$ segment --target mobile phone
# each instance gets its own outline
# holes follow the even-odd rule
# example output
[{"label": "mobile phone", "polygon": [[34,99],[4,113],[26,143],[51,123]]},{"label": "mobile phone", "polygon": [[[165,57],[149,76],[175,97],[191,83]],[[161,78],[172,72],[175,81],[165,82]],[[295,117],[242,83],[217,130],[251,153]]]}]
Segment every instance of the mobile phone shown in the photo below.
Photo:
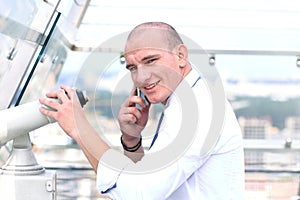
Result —
[{"label": "mobile phone", "polygon": [[[139,88],[136,88],[136,95],[141,97],[144,101],[147,107],[148,106],[149,106],[150,103],[146,96],[141,92]],[[140,109],[142,109],[140,105],[136,104],[136,108],[137,107]]]}]

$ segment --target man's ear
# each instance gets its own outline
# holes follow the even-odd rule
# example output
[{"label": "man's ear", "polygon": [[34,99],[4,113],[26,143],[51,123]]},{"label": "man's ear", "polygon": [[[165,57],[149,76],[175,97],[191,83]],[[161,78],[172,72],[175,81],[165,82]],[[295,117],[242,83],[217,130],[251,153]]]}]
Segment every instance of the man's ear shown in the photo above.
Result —
[{"label": "man's ear", "polygon": [[177,54],[178,58],[179,66],[180,67],[182,68],[186,66],[188,61],[188,51],[187,47],[183,44],[179,44],[181,45],[178,45],[177,50]]}]

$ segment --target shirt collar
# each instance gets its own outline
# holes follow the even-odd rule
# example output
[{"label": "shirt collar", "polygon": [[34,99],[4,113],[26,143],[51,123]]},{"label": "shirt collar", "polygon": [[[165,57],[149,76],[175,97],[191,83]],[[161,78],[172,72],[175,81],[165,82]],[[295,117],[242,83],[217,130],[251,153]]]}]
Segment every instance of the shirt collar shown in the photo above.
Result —
[{"label": "shirt collar", "polygon": [[185,81],[191,86],[189,87],[193,87],[195,83],[199,80],[200,74],[196,71],[198,70],[196,70],[192,68],[192,69],[187,75],[184,79],[183,81]]},{"label": "shirt collar", "polygon": [[[191,88],[192,88],[199,79],[200,75],[197,71],[198,70],[196,70],[192,68],[192,69],[186,76],[182,81],[186,81]],[[165,108],[169,106],[170,102],[171,102],[175,95],[174,92],[173,92],[168,99],[166,103]],[[179,85],[182,84],[181,82]]]}]

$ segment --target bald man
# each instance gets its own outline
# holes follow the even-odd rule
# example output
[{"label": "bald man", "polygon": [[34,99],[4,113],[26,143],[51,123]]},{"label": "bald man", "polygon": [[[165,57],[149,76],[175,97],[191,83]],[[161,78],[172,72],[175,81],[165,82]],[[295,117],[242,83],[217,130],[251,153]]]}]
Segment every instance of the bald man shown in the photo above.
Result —
[{"label": "bald man", "polygon": [[[79,144],[97,174],[97,185],[99,192],[107,195],[113,199],[147,199],[151,200],[168,199],[234,199],[239,200],[244,199],[244,161],[241,131],[230,105],[226,100],[224,121],[220,132],[211,134],[209,130],[213,116],[212,109],[213,105],[205,82],[188,61],[188,50],[174,28],[168,24],[161,22],[148,22],[136,26],[130,33],[127,39],[125,50],[126,67],[130,72],[134,87],[128,98],[121,106],[118,117],[121,133],[121,141],[124,151],[120,152],[109,147],[98,135],[87,120],[79,103],[75,96],[74,90],[66,86],[62,86],[62,89],[54,92],[48,93],[46,97],[59,98],[62,104],[47,98],[40,99],[41,103],[53,108],[56,111],[51,111],[41,108],[42,113],[55,119],[67,134]],[[148,121],[149,110],[152,104],[161,103],[164,107],[157,129],[150,146],[146,149],[143,145],[142,133]],[[149,105],[137,94],[136,87],[144,94],[149,102]],[[212,145],[206,146],[208,140]]]}]

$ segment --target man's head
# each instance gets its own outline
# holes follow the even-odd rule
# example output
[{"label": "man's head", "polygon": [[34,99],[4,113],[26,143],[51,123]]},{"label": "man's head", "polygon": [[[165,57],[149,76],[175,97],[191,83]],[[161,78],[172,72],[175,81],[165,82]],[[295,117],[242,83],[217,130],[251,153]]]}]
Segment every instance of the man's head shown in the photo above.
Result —
[{"label": "man's head", "polygon": [[139,25],[134,28],[129,35],[126,43],[125,50],[126,66],[131,72],[132,79],[135,86],[140,88],[141,90],[147,97],[151,103],[158,103],[160,102],[165,103],[168,98],[176,88],[181,81],[188,73],[191,69],[187,59],[188,57],[188,51],[175,29],[171,26],[162,22],[148,22]]},{"label": "man's head", "polygon": [[126,47],[125,48],[125,52],[131,51],[135,49],[147,47],[161,48],[163,49],[172,51],[177,45],[183,44],[183,42],[176,30],[170,25],[163,22],[147,22],[139,25],[134,28],[130,33],[127,39]]}]

